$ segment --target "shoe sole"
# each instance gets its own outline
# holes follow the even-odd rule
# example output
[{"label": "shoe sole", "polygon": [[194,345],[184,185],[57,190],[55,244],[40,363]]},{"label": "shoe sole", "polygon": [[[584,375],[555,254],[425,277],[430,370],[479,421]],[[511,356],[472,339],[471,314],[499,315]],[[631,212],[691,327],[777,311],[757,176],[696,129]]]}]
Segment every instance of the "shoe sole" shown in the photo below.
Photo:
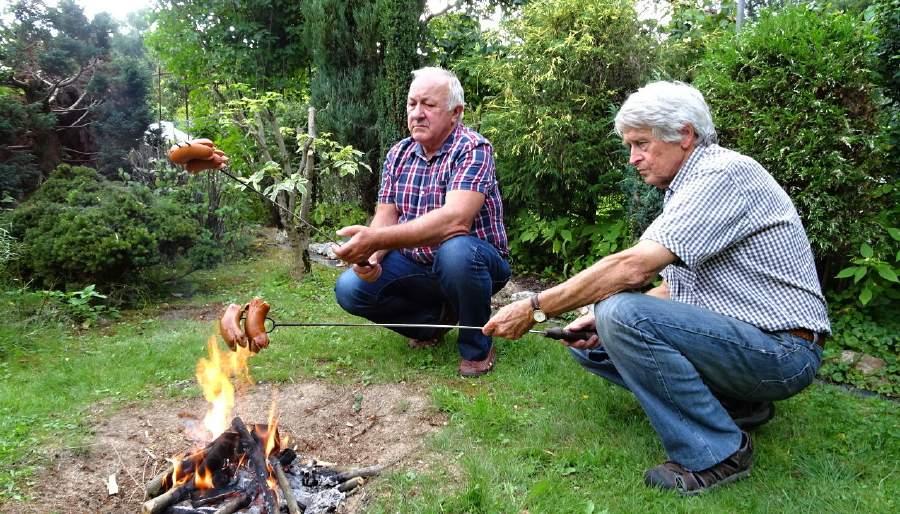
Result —
[{"label": "shoe sole", "polygon": [[769,408],[765,413],[758,416],[750,416],[734,420],[735,424],[742,430],[747,431],[756,428],[769,422],[775,416],[775,409],[774,404],[770,404]]}]

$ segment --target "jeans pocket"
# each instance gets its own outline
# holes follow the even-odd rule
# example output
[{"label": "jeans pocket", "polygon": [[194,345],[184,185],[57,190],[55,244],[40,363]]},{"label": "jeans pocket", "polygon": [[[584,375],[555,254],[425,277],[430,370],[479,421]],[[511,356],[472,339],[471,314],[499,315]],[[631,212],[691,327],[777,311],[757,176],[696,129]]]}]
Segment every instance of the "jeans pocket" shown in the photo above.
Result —
[{"label": "jeans pocket", "polygon": [[802,347],[785,355],[780,361],[781,379],[764,379],[759,382],[756,387],[747,397],[756,401],[771,400],[781,400],[791,397],[810,385],[815,377],[819,366],[818,357],[806,348]]}]

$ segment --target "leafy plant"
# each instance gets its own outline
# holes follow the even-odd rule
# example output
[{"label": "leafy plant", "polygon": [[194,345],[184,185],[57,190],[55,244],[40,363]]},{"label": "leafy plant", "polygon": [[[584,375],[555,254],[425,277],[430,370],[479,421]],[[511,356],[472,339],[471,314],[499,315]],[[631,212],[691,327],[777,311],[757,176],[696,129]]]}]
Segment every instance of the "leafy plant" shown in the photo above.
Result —
[{"label": "leafy plant", "polygon": [[115,309],[110,307],[97,300],[106,300],[107,296],[96,291],[95,285],[92,284],[80,290],[68,292],[49,290],[42,291],[46,301],[52,302],[60,306],[63,314],[73,322],[81,324],[83,328],[87,328],[103,316],[115,316],[119,312]]},{"label": "leafy plant", "polygon": [[[894,261],[890,262],[880,258],[868,243],[862,243],[859,250],[859,255],[851,260],[852,265],[842,269],[835,277],[840,279],[852,277],[853,281],[860,289],[858,296],[860,303],[865,306],[876,296],[883,296],[890,300],[900,299],[900,290],[898,276],[900,272],[900,248],[897,249],[896,253],[888,258]],[[895,243],[900,242],[900,229],[893,227],[887,227],[886,230]]]}]

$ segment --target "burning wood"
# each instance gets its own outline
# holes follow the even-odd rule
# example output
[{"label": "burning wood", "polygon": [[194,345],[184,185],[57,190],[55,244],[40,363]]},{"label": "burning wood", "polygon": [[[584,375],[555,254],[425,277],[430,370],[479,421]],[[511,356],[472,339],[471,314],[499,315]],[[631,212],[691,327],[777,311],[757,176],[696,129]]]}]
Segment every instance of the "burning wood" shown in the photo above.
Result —
[{"label": "burning wood", "polygon": [[216,512],[233,513],[249,507],[256,507],[256,512],[274,514],[286,509],[292,514],[298,514],[301,506],[306,514],[333,511],[346,495],[361,484],[364,476],[375,476],[387,466],[375,466],[345,471],[317,465],[314,461],[303,466],[293,449],[281,449],[281,438],[276,427],[268,425],[245,425],[238,416],[232,420],[231,427],[205,448],[182,459],[177,459],[164,478],[156,478],[147,484],[148,499],[143,505],[142,514],[173,512],[181,514],[202,514],[212,512],[213,507],[218,506]]}]

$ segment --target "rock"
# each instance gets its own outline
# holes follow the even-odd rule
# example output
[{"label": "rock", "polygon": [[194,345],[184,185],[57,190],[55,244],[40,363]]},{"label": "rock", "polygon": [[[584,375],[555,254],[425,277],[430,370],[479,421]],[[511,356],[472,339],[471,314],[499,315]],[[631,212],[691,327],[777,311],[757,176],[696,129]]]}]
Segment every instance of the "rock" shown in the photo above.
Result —
[{"label": "rock", "polygon": [[855,369],[859,371],[864,375],[870,375],[882,369],[886,366],[886,362],[879,358],[864,354],[855,365]]},{"label": "rock", "polygon": [[846,364],[851,365],[859,360],[860,354],[856,352],[848,350],[845,350],[841,352],[839,362],[842,364]]}]

